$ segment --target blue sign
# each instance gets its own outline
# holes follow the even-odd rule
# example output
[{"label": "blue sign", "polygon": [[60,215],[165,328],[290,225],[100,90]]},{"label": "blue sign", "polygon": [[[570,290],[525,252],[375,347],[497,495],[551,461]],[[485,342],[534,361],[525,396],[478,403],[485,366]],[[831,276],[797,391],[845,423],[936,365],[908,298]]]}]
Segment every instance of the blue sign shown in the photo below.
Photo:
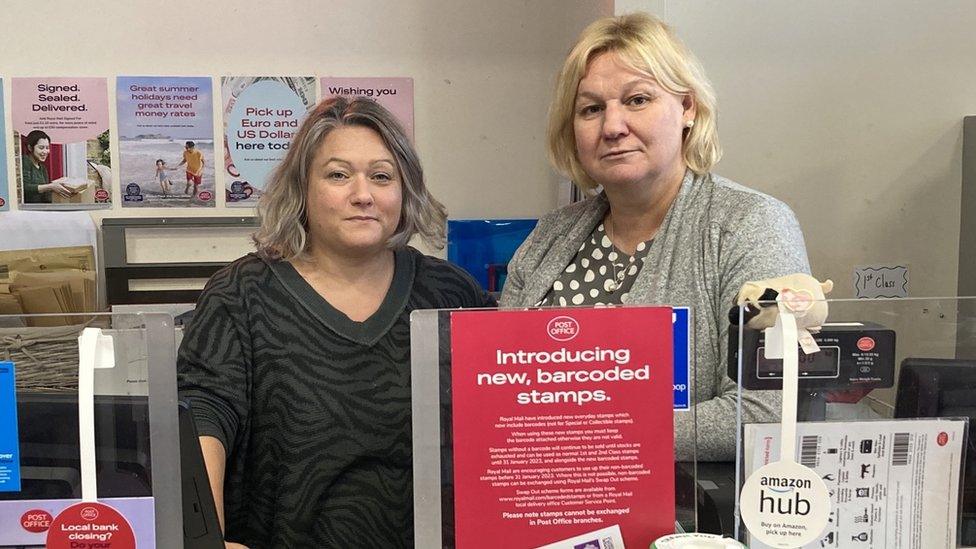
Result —
[{"label": "blue sign", "polygon": [[9,491],[18,493],[21,489],[18,428],[15,383],[14,362],[0,362],[0,492]]},{"label": "blue sign", "polygon": [[689,330],[690,310],[686,307],[673,307],[673,328],[674,348],[673,352],[674,366],[674,410],[690,410],[690,392],[689,387],[690,371],[689,355],[690,345]]},{"label": "blue sign", "polygon": [[487,291],[500,292],[507,277],[507,266],[517,249],[536,226],[537,219],[507,219],[501,220],[481,219],[473,220],[448,220],[447,248],[448,260],[460,266],[473,276]]}]

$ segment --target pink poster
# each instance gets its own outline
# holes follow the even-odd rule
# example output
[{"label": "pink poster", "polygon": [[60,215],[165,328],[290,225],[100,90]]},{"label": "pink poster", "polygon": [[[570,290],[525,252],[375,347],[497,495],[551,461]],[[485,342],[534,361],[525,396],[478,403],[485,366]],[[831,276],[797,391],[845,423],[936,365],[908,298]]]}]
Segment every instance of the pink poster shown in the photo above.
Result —
[{"label": "pink poster", "polygon": [[113,172],[111,164],[107,83],[105,78],[32,78],[12,78],[12,113],[18,194],[24,209],[77,209],[106,208],[110,206]]},{"label": "pink poster", "polygon": [[408,136],[414,136],[414,112],[413,79],[408,77],[324,77],[320,79],[323,99],[339,96],[343,96],[351,98],[359,96],[373,99],[392,112],[401,122]]},{"label": "pink poster", "polygon": [[673,445],[673,362],[672,309],[665,307],[645,307],[451,313],[455,541],[458,548],[533,547],[569,540],[588,533],[619,529],[627,547],[647,547],[658,537],[674,532],[675,508]]}]

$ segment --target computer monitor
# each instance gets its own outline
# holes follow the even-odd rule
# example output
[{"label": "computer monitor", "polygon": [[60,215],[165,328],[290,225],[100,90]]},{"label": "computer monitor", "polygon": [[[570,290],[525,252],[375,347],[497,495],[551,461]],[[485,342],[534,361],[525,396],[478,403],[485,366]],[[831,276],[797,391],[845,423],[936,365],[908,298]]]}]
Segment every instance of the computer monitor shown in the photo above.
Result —
[{"label": "computer monitor", "polygon": [[902,362],[897,389],[895,411],[895,418],[948,417],[969,417],[969,427],[965,457],[966,461],[964,475],[963,498],[961,510],[962,519],[959,540],[963,545],[976,545],[976,360],[920,358],[907,358]]},{"label": "computer monitor", "polygon": [[[42,500],[79,499],[81,495],[77,394],[26,392],[17,393],[18,431],[20,445],[21,491],[0,493],[0,500]],[[94,404],[97,486],[99,498],[127,498],[152,496],[152,478],[147,397],[96,395]],[[194,422],[188,404],[181,402],[179,406],[179,419],[184,533],[184,547],[188,549],[222,549],[224,545]]]}]

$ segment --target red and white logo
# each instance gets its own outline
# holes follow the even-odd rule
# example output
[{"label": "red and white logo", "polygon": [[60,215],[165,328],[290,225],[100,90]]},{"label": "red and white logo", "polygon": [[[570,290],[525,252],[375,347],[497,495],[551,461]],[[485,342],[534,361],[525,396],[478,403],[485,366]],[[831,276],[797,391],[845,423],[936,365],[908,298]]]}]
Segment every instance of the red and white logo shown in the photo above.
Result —
[{"label": "red and white logo", "polygon": [[857,346],[860,351],[867,352],[873,350],[875,347],[875,340],[870,337],[861,337],[857,342]]},{"label": "red and white logo", "polygon": [[95,199],[100,201],[104,201],[109,198],[109,194],[107,190],[103,189],[97,189],[94,194]]},{"label": "red and white logo", "polygon": [[43,532],[49,529],[53,516],[45,510],[37,509],[32,509],[23,514],[20,521],[22,528],[28,532],[37,533]]},{"label": "red and white logo", "polygon": [[80,510],[80,514],[81,518],[89,521],[93,521],[97,519],[99,515],[98,509],[94,507],[86,507]]},{"label": "red and white logo", "polygon": [[945,446],[948,442],[949,438],[947,433],[945,432],[940,432],[937,437],[937,442],[939,446]]},{"label": "red and white logo", "polygon": [[547,334],[553,339],[557,341],[567,341],[572,339],[578,335],[580,330],[579,323],[573,318],[566,316],[561,316],[551,319],[547,326]]},{"label": "red and white logo", "polygon": [[0,198],[0,207],[2,207],[5,205],[5,201],[1,196]]},{"label": "red and white logo", "polygon": [[210,201],[213,197],[212,193],[209,191],[201,191],[198,196],[201,201]]}]

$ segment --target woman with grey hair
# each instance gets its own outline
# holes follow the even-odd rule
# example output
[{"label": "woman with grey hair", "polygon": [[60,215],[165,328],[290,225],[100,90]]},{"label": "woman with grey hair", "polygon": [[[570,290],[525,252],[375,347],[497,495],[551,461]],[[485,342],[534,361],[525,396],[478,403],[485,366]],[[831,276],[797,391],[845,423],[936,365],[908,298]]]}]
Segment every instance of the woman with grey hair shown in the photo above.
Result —
[{"label": "woman with grey hair", "polygon": [[494,302],[469,275],[447,262],[423,255],[407,244],[416,233],[433,247],[443,246],[446,211],[427,191],[417,153],[391,113],[372,100],[335,98],[322,102],[308,115],[259,203],[261,226],[254,236],[257,250],[221,270],[209,281],[181,346],[178,363],[180,394],[191,403],[226,540],[252,547],[404,547],[413,545],[409,351],[409,313],[417,309],[493,306]]},{"label": "woman with grey hair", "polygon": [[810,271],[802,234],[793,212],[783,203],[711,172],[721,155],[716,129],[716,98],[701,65],[665,24],[649,14],[637,13],[598,20],[585,29],[563,65],[549,111],[548,150],[553,165],[589,195],[587,199],[545,216],[512,259],[501,299],[502,306],[644,304],[663,304],[691,307],[691,337],[695,368],[690,389],[696,413],[675,413],[675,441],[677,458],[707,460],[729,460],[735,456],[736,408],[741,404],[743,422],[775,421],[778,417],[779,392],[743,391],[740,403],[735,383],[726,376],[728,312],[744,282]]}]

